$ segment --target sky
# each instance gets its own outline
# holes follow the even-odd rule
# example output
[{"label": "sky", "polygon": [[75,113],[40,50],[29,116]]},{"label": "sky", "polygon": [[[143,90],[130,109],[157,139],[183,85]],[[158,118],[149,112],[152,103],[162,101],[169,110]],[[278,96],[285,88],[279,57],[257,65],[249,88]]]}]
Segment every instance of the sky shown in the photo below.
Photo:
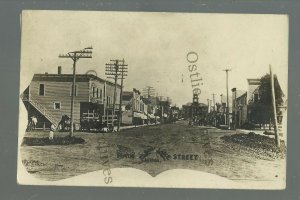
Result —
[{"label": "sky", "polygon": [[124,90],[131,90],[135,88],[141,90],[146,86],[153,86],[159,95],[172,98],[172,103],[179,106],[192,101],[191,73],[188,68],[187,54],[192,51],[197,53],[198,59],[196,63],[197,69],[203,79],[201,88],[200,102],[206,103],[208,98],[212,100],[212,94],[216,93],[216,102],[220,101],[220,94],[226,94],[226,75],[223,69],[227,68],[232,69],[229,73],[229,89],[247,90],[247,78],[259,78],[269,72],[269,65],[271,65],[273,72],[277,75],[283,91],[287,95],[288,51],[288,15],[231,14],[165,13],[76,11],[23,11],[22,16],[20,93],[28,86],[34,73],[57,73],[57,67],[62,66],[62,73],[72,73],[72,59],[58,58],[59,54],[82,49],[89,46],[93,46],[93,59],[80,59],[77,63],[77,74],[83,74],[90,70],[95,70],[100,78],[105,78],[105,64],[112,59],[124,59],[128,66],[128,75],[124,82]]}]

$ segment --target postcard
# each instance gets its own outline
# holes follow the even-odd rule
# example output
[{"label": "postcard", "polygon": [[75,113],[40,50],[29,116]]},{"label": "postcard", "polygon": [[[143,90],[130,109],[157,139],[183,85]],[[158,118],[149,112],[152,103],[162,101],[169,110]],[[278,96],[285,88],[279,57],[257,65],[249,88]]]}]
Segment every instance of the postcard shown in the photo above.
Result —
[{"label": "postcard", "polygon": [[192,188],[257,189],[286,189],[288,66],[288,15],[256,14],[187,13],[143,12],[24,10],[21,15],[21,44],[19,112],[18,155],[17,180],[19,184],[32,185],[126,187]]}]

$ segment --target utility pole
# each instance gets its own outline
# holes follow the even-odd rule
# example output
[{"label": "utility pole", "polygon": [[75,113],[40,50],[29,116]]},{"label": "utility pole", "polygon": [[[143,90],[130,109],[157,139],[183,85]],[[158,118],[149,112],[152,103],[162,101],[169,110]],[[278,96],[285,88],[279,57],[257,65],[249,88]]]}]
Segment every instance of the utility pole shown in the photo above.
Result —
[{"label": "utility pole", "polygon": [[208,109],[208,113],[210,113],[210,106],[211,108],[210,103],[210,99],[207,99]]},{"label": "utility pole", "polygon": [[273,114],[274,120],[274,126],[275,140],[277,147],[280,147],[280,139],[278,133],[278,125],[277,120],[276,103],[275,96],[274,79],[274,74],[273,76],[271,65],[269,65],[270,71],[270,77],[272,78],[270,78],[272,93],[272,100],[273,108],[274,116]]},{"label": "utility pole", "polygon": [[73,137],[74,127],[74,115],[73,117],[74,111],[74,104],[76,89],[76,62],[81,58],[92,58],[92,47],[87,47],[82,50],[70,52],[66,54],[61,54],[60,53],[59,58],[71,58],[73,61],[73,81],[71,97],[71,122],[70,133],[70,137]]},{"label": "utility pole", "polygon": [[[149,119],[149,115],[148,111],[152,112],[152,107],[153,109],[151,102],[153,101],[150,101],[150,97],[154,97],[155,95],[155,89],[151,86],[147,86],[143,89],[142,94],[143,92],[143,97],[148,99],[147,112],[147,118],[148,124],[150,120]],[[149,109],[148,107],[149,105]]]},{"label": "utility pole", "polygon": [[220,94],[220,102],[222,106],[223,101],[222,98],[223,98],[223,94]]},{"label": "utility pole", "polygon": [[227,96],[226,115],[226,122],[228,126],[228,129],[230,129],[229,116],[229,99],[228,84],[228,72],[232,70],[230,69],[224,69],[226,70],[222,70],[226,72],[226,86]]},{"label": "utility pole", "polygon": [[[124,64],[125,63],[125,59],[121,60],[115,59],[117,60],[109,60],[114,63],[107,63],[106,66],[106,72],[105,74],[110,78],[114,79],[114,84],[115,82],[114,89],[113,103],[112,114],[112,130],[114,127],[114,120],[115,114],[116,98],[117,80],[120,79],[121,79],[121,87],[120,98],[119,113],[118,120],[119,118],[118,129],[119,130],[121,115],[121,108],[122,94],[123,80],[126,75],[127,77],[127,74],[125,74],[128,65]],[[118,77],[121,76],[121,78]]]},{"label": "utility pole", "polygon": [[143,96],[147,98],[149,98],[155,96],[155,91],[154,87],[150,86],[146,86],[143,90]]},{"label": "utility pole", "polygon": [[212,94],[213,98],[213,110],[215,111],[216,110],[215,107],[215,94],[214,93]]},{"label": "utility pole", "polygon": [[121,73],[121,78],[118,79],[121,79],[121,84],[120,97],[119,112],[119,118],[118,127],[118,131],[120,130],[120,126],[122,121],[122,103],[123,87],[123,81],[127,75],[126,73],[129,72],[126,70],[128,70],[127,66],[129,65],[125,65],[125,61],[124,58],[123,58],[121,67],[119,69]]}]

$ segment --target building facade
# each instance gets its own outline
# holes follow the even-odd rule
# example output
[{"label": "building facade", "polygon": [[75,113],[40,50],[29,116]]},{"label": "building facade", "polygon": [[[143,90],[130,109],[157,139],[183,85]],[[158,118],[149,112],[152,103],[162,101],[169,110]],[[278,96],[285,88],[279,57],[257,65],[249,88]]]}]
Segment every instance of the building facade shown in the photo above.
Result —
[{"label": "building facade", "polygon": [[201,124],[206,124],[207,117],[208,113],[208,105],[201,103],[199,103],[199,100],[198,95],[194,94],[192,103],[188,103],[182,106],[182,117],[187,120],[197,121]]},{"label": "building facade", "polygon": [[235,88],[232,89],[232,112],[233,124],[234,128],[241,128],[245,123],[250,122],[252,121],[249,117],[249,112],[250,114],[251,110],[249,106],[250,103],[255,102],[259,100],[259,94],[258,90],[260,85],[260,79],[247,79],[248,85],[248,89],[245,93],[245,91],[240,91]]},{"label": "building facade", "polygon": [[[37,128],[49,128],[51,124],[58,125],[63,115],[71,116],[71,102],[73,79],[73,74],[61,74],[61,70],[59,69],[57,74],[34,74],[33,78],[30,84],[21,95],[22,100],[28,112],[28,118],[35,115],[38,119]],[[83,113],[96,113],[100,121],[105,117],[106,119],[105,113],[109,113],[112,114],[112,109],[114,90],[114,83],[105,80],[91,74],[77,74],[76,77],[75,93],[74,98],[74,107],[73,116],[75,125],[81,123]],[[120,98],[120,85],[117,85],[117,89],[116,102],[119,102]],[[119,108],[116,105],[116,110]]]},{"label": "building facade", "polygon": [[143,100],[143,98],[140,91],[134,88],[133,89],[132,91],[124,91],[122,97],[122,124],[125,125],[138,125],[148,123],[148,109],[147,105]]}]

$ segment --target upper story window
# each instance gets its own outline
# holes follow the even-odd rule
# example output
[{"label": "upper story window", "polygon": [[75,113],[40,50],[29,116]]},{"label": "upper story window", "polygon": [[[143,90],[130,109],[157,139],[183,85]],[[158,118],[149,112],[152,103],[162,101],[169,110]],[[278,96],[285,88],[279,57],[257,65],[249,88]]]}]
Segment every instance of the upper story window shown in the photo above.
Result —
[{"label": "upper story window", "polygon": [[107,96],[106,102],[107,100],[106,104],[107,102],[107,105],[110,105],[111,103],[111,97]]},{"label": "upper story window", "polygon": [[93,95],[92,93],[93,97],[97,96],[95,95],[96,89],[96,87],[92,87],[92,91]]},{"label": "upper story window", "polygon": [[56,110],[60,110],[61,108],[61,103],[59,102],[54,102],[54,109]]},{"label": "upper story window", "polygon": [[40,84],[39,87],[39,96],[45,96],[45,84]]},{"label": "upper story window", "polygon": [[144,111],[143,106],[143,104],[140,104],[140,111]]},{"label": "upper story window", "polygon": [[254,102],[258,102],[259,100],[259,95],[258,94],[254,94]]},{"label": "upper story window", "polygon": [[[78,88],[76,84],[75,87],[75,96],[78,96]],[[71,97],[72,95],[73,86],[72,88],[73,85],[71,85],[70,94]]]},{"label": "upper story window", "polygon": [[99,98],[99,88],[97,88],[96,91],[96,97]]},{"label": "upper story window", "polygon": [[102,99],[102,89],[100,89],[100,99]]}]

